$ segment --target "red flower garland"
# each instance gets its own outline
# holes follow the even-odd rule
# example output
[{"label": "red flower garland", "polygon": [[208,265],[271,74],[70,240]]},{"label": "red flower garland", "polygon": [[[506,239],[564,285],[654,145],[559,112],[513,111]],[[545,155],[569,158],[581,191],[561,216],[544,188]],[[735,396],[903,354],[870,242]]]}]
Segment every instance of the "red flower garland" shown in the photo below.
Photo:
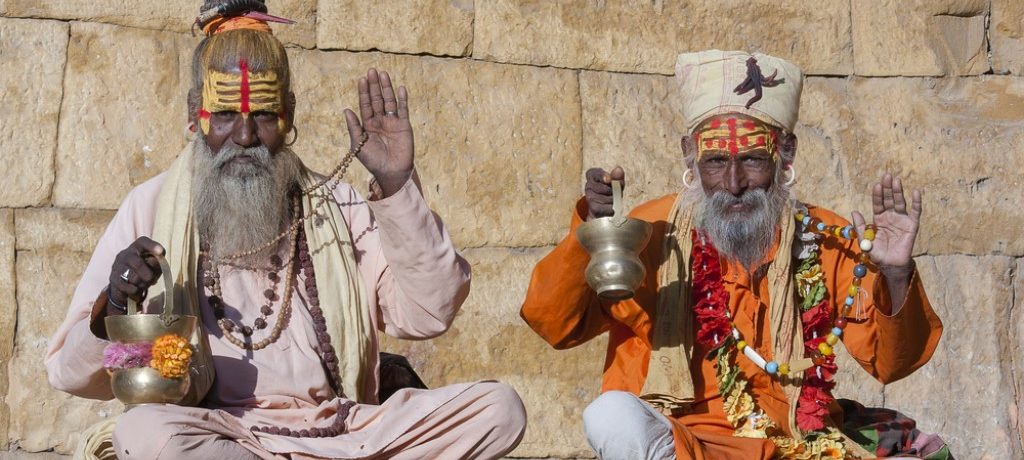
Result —
[{"label": "red flower garland", "polygon": [[[819,343],[824,342],[832,326],[829,301],[827,297],[817,305],[802,313],[801,317],[805,356],[813,356],[817,365],[806,372],[797,405],[796,414],[797,426],[804,431],[814,431],[826,428],[825,420],[829,415],[829,409],[835,398],[830,394],[835,385],[833,379],[836,372],[835,355],[823,356],[818,352]],[[728,295],[722,282],[720,258],[717,250],[710,241],[705,242],[694,229],[691,234],[693,244],[692,255],[693,279],[692,286],[693,306],[697,327],[696,340],[703,346],[712,351],[726,343],[732,332],[732,327],[728,314]]]}]

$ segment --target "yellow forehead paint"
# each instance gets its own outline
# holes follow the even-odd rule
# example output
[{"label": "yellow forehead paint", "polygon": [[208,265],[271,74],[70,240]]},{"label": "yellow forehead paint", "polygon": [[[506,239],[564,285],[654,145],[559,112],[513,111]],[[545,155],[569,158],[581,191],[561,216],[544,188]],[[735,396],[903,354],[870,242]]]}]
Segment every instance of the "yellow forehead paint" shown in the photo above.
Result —
[{"label": "yellow forehead paint", "polygon": [[777,156],[774,148],[775,138],[775,133],[769,129],[751,120],[739,120],[735,118],[731,118],[723,122],[718,119],[712,119],[709,128],[700,131],[697,138],[698,160],[707,152],[728,152],[731,157],[735,157],[740,154],[760,149],[767,150],[772,157]]},{"label": "yellow forehead paint", "polygon": [[200,127],[206,135],[209,131],[209,119],[212,113],[224,111],[238,112],[245,118],[252,112],[264,111],[278,114],[278,129],[284,134],[285,119],[282,88],[276,72],[270,71],[254,73],[249,72],[246,60],[242,59],[239,66],[241,71],[237,74],[211,70],[207,71],[203,86],[203,105],[199,114]]}]

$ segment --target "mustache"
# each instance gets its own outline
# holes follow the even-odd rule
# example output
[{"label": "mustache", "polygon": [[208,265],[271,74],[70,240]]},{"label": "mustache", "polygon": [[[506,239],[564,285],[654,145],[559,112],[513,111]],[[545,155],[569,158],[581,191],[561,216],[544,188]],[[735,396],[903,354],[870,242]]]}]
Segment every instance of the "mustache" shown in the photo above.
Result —
[{"label": "mustache", "polygon": [[765,203],[767,196],[767,192],[762,189],[750,189],[745,191],[742,195],[736,196],[728,192],[721,190],[715,192],[712,196],[708,197],[709,204],[712,208],[720,210],[736,204],[741,204],[749,206],[756,209]]},{"label": "mustache", "polygon": [[269,170],[272,158],[271,154],[268,147],[264,145],[252,147],[242,147],[236,144],[229,142],[222,146],[220,150],[213,156],[213,166],[219,170],[230,164],[233,160],[243,157],[249,157],[255,160],[253,164],[258,166],[262,170]]}]

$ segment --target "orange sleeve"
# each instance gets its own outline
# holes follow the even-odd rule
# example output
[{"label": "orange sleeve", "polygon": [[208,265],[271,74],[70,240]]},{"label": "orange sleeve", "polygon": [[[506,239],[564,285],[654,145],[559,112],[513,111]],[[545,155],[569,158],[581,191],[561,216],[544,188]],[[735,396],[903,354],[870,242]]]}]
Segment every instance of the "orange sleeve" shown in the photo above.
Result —
[{"label": "orange sleeve", "polygon": [[[871,270],[863,280],[862,289],[868,294],[859,298],[860,305],[855,304],[842,338],[845,348],[865,370],[883,384],[888,384],[907,376],[928,362],[937,347],[943,326],[940,320],[931,307],[916,270],[912,274],[909,288],[901,306],[893,308],[886,282],[876,270]],[[855,241],[845,241],[842,246],[826,239],[821,255],[823,268],[829,281],[828,287],[835,314],[839,313],[854,278],[853,271],[860,250]],[[831,225],[846,225],[847,221],[827,211],[816,209],[811,213]],[[887,315],[882,311],[897,311],[892,315]]]},{"label": "orange sleeve", "polygon": [[522,317],[535,332],[556,349],[565,349],[579,345],[609,330],[609,319],[597,295],[588,285],[584,277],[585,268],[589,261],[589,256],[576,239],[575,230],[583,221],[582,215],[586,214],[586,202],[580,199],[573,214],[569,232],[556,248],[539,262],[533,272],[526,298],[520,312]]}]

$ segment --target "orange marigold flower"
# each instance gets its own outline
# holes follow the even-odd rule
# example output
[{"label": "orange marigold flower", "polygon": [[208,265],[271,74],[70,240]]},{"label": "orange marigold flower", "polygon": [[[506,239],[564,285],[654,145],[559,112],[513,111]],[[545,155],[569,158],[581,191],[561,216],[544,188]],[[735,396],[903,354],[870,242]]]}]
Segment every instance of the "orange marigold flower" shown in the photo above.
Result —
[{"label": "orange marigold flower", "polygon": [[153,343],[152,352],[152,359],[150,363],[150,367],[154,368],[165,378],[175,379],[182,378],[187,375],[189,365],[193,352],[190,344],[185,338],[172,334],[168,334],[157,338]]}]

